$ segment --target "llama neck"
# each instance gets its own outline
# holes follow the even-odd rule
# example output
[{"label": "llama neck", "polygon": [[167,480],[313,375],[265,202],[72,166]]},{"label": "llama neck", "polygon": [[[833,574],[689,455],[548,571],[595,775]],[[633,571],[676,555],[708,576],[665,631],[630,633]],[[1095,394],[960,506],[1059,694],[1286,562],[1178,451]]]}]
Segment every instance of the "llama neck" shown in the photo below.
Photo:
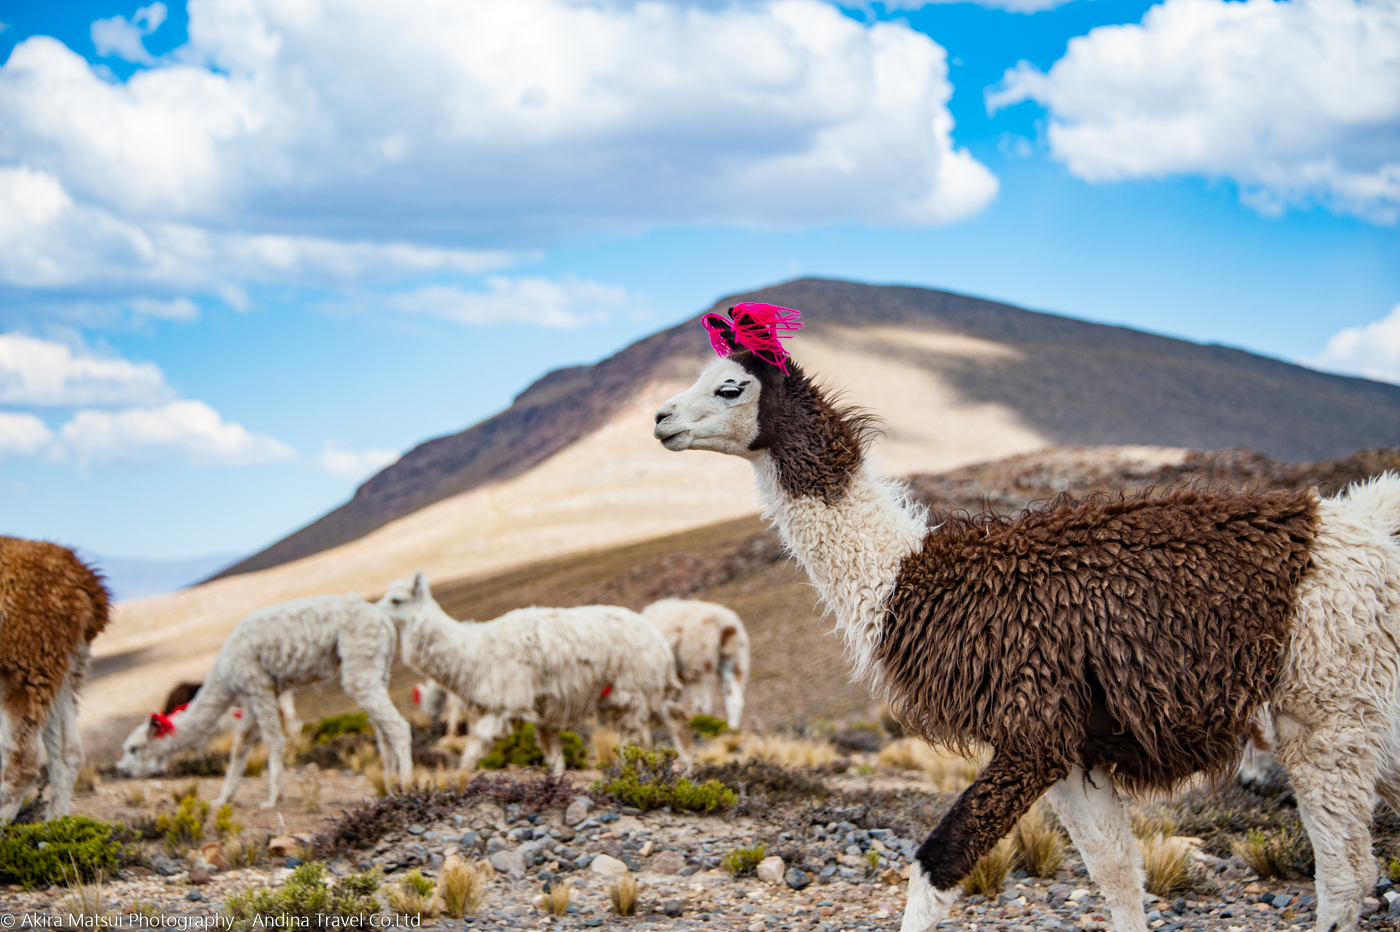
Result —
[{"label": "llama neck", "polygon": [[479,652],[472,648],[481,635],[475,624],[458,622],[450,617],[435,604],[422,606],[404,626],[402,640],[404,662],[425,675],[455,691],[458,680],[462,678],[465,665]]},{"label": "llama neck", "polygon": [[873,669],[873,654],[880,637],[886,603],[893,591],[902,559],[920,549],[926,531],[924,510],[908,506],[901,491],[889,481],[872,476],[863,463],[848,475],[844,493],[832,502],[814,495],[793,495],[781,477],[772,456],[764,452],[753,460],[761,498],[786,547],[812,579],[823,601],[832,611],[852,657],[854,679],[861,679],[879,672]]},{"label": "llama neck", "polygon": [[171,720],[175,727],[174,733],[153,742],[163,759],[185,750],[202,745],[216,730],[222,716],[235,701],[234,693],[216,675],[210,675],[186,709],[171,716]]}]

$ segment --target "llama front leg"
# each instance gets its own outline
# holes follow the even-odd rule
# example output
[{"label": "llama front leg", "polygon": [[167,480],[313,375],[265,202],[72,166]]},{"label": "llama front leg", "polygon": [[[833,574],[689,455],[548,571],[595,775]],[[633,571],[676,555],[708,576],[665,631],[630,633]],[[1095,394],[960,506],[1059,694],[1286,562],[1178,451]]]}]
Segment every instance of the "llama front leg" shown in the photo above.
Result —
[{"label": "llama front leg", "polygon": [[22,804],[24,796],[37,779],[39,772],[38,751],[43,709],[35,709],[26,702],[28,696],[18,695],[19,690],[11,690],[6,694],[0,713],[0,823],[12,820]]},{"label": "llama front leg", "polygon": [[744,680],[746,676],[746,669],[733,658],[725,658],[721,664],[721,679],[728,726],[731,730],[738,730],[741,725],[744,706]]},{"label": "llama front leg", "polygon": [[911,874],[901,932],[925,932],[945,918],[957,895],[960,881],[967,876],[980,858],[991,850],[1038,798],[1064,771],[1055,772],[1045,764],[1043,756],[1031,754],[1012,757],[999,752],[973,784],[963,792],[918,850]]},{"label": "llama front leg", "polygon": [[377,676],[367,677],[367,682],[346,682],[342,684],[347,693],[369,716],[375,731],[380,753],[386,764],[386,778],[406,788],[412,784],[411,729],[392,702],[381,678]]},{"label": "llama front leg", "polygon": [[69,814],[74,786],[83,758],[77,720],[77,706],[72,684],[70,680],[64,686],[50,710],[42,735],[48,758],[50,791],[47,818],[54,818]]},{"label": "llama front leg", "polygon": [[277,808],[281,804],[284,793],[283,779],[285,739],[281,725],[280,712],[275,692],[269,690],[249,696],[249,709],[245,710],[245,715],[250,713],[268,751],[267,769],[269,786],[268,799],[259,807],[265,809]]},{"label": "llama front leg", "polygon": [[223,785],[219,794],[213,804],[215,811],[234,800],[238,788],[245,773],[247,761],[257,737],[257,733],[250,733],[253,721],[252,716],[245,710],[242,717],[236,719],[230,751],[230,760]]},{"label": "llama front leg", "polygon": [[479,718],[465,744],[459,767],[471,774],[483,757],[490,751],[498,737],[508,730],[510,722],[502,716],[487,714]]},{"label": "llama front leg", "polygon": [[1047,793],[1049,801],[1083,859],[1086,867],[1108,904],[1116,932],[1146,932],[1146,921],[1142,903],[1144,876],[1142,857],[1136,843],[1126,809],[1109,773],[1100,767],[1086,773],[1076,765],[1066,778],[1054,784]]},{"label": "llama front leg", "polygon": [[553,774],[557,776],[564,773],[566,766],[560,735],[557,729],[537,723],[535,729],[538,744]]}]

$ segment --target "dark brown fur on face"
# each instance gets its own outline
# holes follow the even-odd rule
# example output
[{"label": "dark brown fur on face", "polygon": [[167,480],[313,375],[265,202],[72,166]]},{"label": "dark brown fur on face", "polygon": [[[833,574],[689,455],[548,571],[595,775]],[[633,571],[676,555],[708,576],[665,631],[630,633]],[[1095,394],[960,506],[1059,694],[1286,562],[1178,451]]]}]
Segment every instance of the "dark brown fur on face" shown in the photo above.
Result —
[{"label": "dark brown fur on face", "polygon": [[1131,788],[1165,788],[1198,771],[1222,776],[1236,764],[1255,709],[1266,700],[1286,638],[1289,617],[1315,532],[1317,499],[1310,492],[1212,493],[1184,490],[1159,498],[1059,502],[1015,521],[952,519],[926,536],[923,550],[904,559],[877,654],[891,700],[901,706],[903,724],[933,743],[987,743],[997,751],[992,764],[921,847],[918,857],[936,888],[954,885],[1047,787],[1074,767],[1103,767]]},{"label": "dark brown fur on face", "polygon": [[839,501],[849,486],[850,476],[863,461],[864,451],[878,424],[873,417],[857,410],[834,408],[794,361],[788,359],[788,375],[745,350],[732,357],[759,381],[761,390],[759,402],[759,432],[749,449],[768,451],[773,458],[779,483],[786,493],[795,497],[817,497],[828,503]]},{"label": "dark brown fur on face", "polygon": [[67,549],[50,543],[0,536],[0,691],[15,756],[4,761],[4,776],[0,796],[11,797],[27,788],[37,774],[37,734],[47,721],[49,710],[74,668],[75,653],[83,652],[109,621],[109,597],[101,578]]}]

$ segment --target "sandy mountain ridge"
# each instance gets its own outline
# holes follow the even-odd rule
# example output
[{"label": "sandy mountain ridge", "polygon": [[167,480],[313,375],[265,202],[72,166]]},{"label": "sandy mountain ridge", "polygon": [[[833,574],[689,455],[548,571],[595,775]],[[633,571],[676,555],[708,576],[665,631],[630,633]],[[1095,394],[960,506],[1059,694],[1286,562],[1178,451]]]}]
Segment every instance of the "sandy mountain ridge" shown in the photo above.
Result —
[{"label": "sandy mountain ridge", "polygon": [[[351,502],[217,579],[176,594],[120,603],[112,626],[95,645],[94,675],[84,697],[84,728],[90,742],[120,733],[180,679],[200,679],[235,621],[252,609],[299,596],[355,590],[370,596],[418,567],[455,591],[526,568],[752,515],[759,509],[748,464],[715,454],[665,452],[650,436],[652,414],[664,400],[689,385],[711,355],[702,330],[692,322],[645,339],[597,365],[553,372],[526,390],[509,410],[467,431],[423,444],[361,487]],[[1117,452],[1045,453],[1051,471],[1056,457],[1121,460],[1142,471],[1182,465],[1186,449],[1247,445],[1281,460],[1309,460],[1400,443],[1400,388],[1319,373],[1249,354],[1055,317],[941,292],[805,280],[722,301],[763,300],[801,308],[810,326],[790,344],[802,365],[884,419],[887,431],[874,450],[881,469],[894,473],[938,473],[1061,445],[1128,445]],[[802,611],[810,615],[811,590],[801,589]],[[572,602],[560,591],[548,602]]]}]

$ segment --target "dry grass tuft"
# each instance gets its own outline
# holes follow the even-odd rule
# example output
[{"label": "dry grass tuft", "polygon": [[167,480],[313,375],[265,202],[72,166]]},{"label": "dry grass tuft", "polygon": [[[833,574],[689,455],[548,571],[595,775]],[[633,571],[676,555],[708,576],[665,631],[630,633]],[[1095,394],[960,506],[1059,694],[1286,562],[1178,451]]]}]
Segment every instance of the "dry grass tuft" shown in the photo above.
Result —
[{"label": "dry grass tuft", "polygon": [[695,756],[699,763],[720,764],[753,760],[769,761],[785,767],[810,768],[825,766],[843,758],[841,754],[829,741],[792,738],[743,732],[721,734],[701,747]]},{"label": "dry grass tuft", "polygon": [[553,916],[561,917],[566,915],[573,893],[573,887],[562,882],[556,882],[551,885],[550,890],[542,896],[544,911]]},{"label": "dry grass tuft", "polygon": [[609,896],[614,914],[623,917],[630,917],[635,915],[639,901],[641,887],[634,878],[628,874],[619,878],[609,889]]},{"label": "dry grass tuft", "polygon": [[993,897],[1000,893],[1008,874],[1016,863],[1016,850],[1009,838],[1004,838],[989,852],[981,858],[961,884],[964,894],[969,896],[978,894],[989,897]]},{"label": "dry grass tuft", "polygon": [[377,758],[374,761],[363,766],[361,772],[371,784],[377,797],[383,798],[389,795],[389,789],[388,782],[384,768]]},{"label": "dry grass tuft", "polygon": [[78,793],[92,793],[101,783],[100,772],[96,764],[88,762],[81,767],[75,779],[74,791]]},{"label": "dry grass tuft", "polygon": [[945,747],[932,747],[925,742],[915,738],[903,738],[892,742],[880,751],[877,761],[882,765],[898,769],[924,771],[939,792],[960,792],[973,782],[989,760],[990,754],[980,750],[974,757],[965,757]]},{"label": "dry grass tuft", "polygon": [[435,895],[435,884],[416,868],[411,870],[396,884],[389,885],[386,889],[387,900],[391,911],[420,918],[435,918],[441,911],[443,904]]},{"label": "dry grass tuft", "polygon": [[1018,822],[1011,835],[1019,865],[1030,875],[1042,878],[1052,877],[1063,861],[1068,849],[1068,842],[1047,802],[1041,799]]},{"label": "dry grass tuft", "polygon": [[1146,838],[1139,838],[1139,844],[1143,855],[1146,878],[1145,885],[1147,891],[1159,897],[1168,897],[1177,892],[1187,889],[1191,885],[1192,849],[1191,842],[1183,838],[1157,834]]},{"label": "dry grass tuft", "polygon": [[139,786],[134,786],[127,789],[123,797],[125,804],[131,807],[139,809],[144,807],[147,803],[147,799],[143,788]]},{"label": "dry grass tuft", "polygon": [[321,811],[322,801],[322,785],[319,767],[313,763],[309,763],[298,774],[297,779],[301,792],[304,808],[307,813],[317,813]]},{"label": "dry grass tuft", "polygon": [[100,874],[90,883],[84,883],[76,879],[76,865],[74,879],[68,883],[70,892],[61,899],[58,908],[60,914],[71,928],[99,928],[111,924],[118,914],[104,908],[102,878]]},{"label": "dry grass tuft", "polygon": [[1281,859],[1277,839],[1266,834],[1257,829],[1251,829],[1243,842],[1234,843],[1234,851],[1260,879],[1269,879],[1284,876],[1280,864]]},{"label": "dry grass tuft", "polygon": [[1146,809],[1134,806],[1130,810],[1130,818],[1134,834],[1141,839],[1150,839],[1154,837],[1172,837],[1178,833],[1179,824],[1172,816],[1159,809]]},{"label": "dry grass tuft", "polygon": [[611,728],[599,727],[594,730],[589,740],[594,760],[594,766],[601,769],[616,761],[617,757],[617,749],[621,741],[619,733]]},{"label": "dry grass tuft", "polygon": [[491,878],[481,867],[465,862],[454,855],[446,859],[440,872],[438,884],[438,895],[442,900],[446,914],[456,920],[476,913],[484,901]]},{"label": "dry grass tuft", "polygon": [[253,867],[268,860],[268,836],[258,838],[252,839],[239,838],[227,840],[224,844],[224,853],[233,868]]}]

